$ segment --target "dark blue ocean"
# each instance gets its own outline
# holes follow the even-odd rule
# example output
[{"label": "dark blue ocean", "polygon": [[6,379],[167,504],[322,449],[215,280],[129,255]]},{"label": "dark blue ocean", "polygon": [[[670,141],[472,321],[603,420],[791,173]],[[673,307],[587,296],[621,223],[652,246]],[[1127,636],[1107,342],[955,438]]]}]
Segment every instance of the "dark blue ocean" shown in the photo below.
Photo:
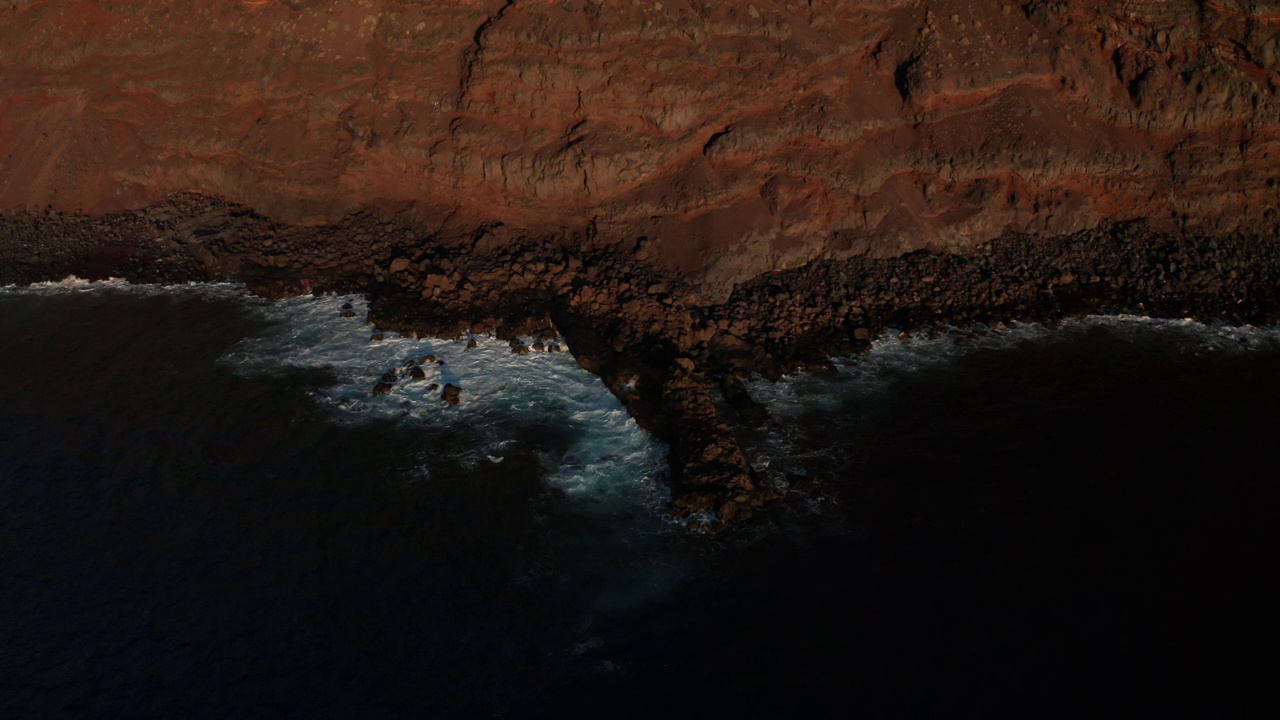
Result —
[{"label": "dark blue ocean", "polygon": [[[1276,641],[1277,456],[1280,434],[1280,330],[1121,316],[884,337],[867,356],[840,361],[838,370],[748,383],[773,416],[767,428],[743,434],[760,475],[785,495],[757,524],[715,536],[693,535],[665,513],[665,449],[641,432],[603,385],[564,354],[513,355],[500,340],[372,339],[362,298],[341,296],[265,302],[230,284],[172,288],[69,282],[0,292],[0,718],[881,716],[1175,712],[1230,713],[1271,697]],[[430,355],[423,378],[371,397],[379,376]],[[448,408],[430,384],[461,386],[462,405]]]}]

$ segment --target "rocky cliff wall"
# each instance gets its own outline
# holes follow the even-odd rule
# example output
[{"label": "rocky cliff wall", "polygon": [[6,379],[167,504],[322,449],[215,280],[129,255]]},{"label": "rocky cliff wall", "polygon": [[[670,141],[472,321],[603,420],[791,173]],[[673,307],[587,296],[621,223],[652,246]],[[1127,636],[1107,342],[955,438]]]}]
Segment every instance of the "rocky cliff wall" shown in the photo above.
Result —
[{"label": "rocky cliff wall", "polygon": [[848,0],[693,2],[686,0],[218,0],[9,0],[0,4],[0,208],[76,210],[97,214],[146,206],[176,191],[197,191],[246,204],[282,223],[325,224],[360,211],[419,223],[445,239],[486,233],[496,244],[521,235],[573,236],[616,245],[721,295],[745,278],[824,256],[891,256],[913,249],[961,250],[1010,230],[1056,236],[1113,219],[1145,218],[1158,228],[1208,234],[1273,231],[1280,197],[1280,2],[1181,0],[986,1]]}]

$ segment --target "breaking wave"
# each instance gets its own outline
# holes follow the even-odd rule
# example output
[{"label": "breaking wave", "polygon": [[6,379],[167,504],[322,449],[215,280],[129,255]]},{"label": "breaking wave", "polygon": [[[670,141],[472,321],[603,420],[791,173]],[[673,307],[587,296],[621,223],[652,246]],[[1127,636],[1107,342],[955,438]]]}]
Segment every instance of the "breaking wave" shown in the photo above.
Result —
[{"label": "breaking wave", "polygon": [[[518,584],[579,583],[594,612],[608,613],[634,607],[665,596],[687,573],[692,559],[679,523],[667,513],[666,446],[644,433],[599,378],[580,368],[568,352],[515,354],[508,344],[487,335],[461,339],[419,338],[379,332],[365,320],[369,303],[361,296],[305,296],[273,301],[251,295],[241,283],[133,284],[120,280],[90,281],[72,277],[56,282],[0,287],[0,295],[70,296],[93,305],[111,306],[118,297],[171,300],[175,304],[206,300],[246,314],[246,336],[215,361],[242,377],[299,379],[327,422],[356,429],[391,423],[411,440],[394,462],[396,475],[385,479],[409,489],[420,482],[489,482],[509,474],[514,483],[535,476],[547,491],[532,510],[541,517],[539,541],[552,550],[512,581]],[[451,407],[440,397],[446,383],[461,388],[460,404]],[[388,393],[375,395],[372,388],[390,371],[397,375]]]},{"label": "breaking wave", "polygon": [[[852,464],[850,447],[811,442],[810,434],[816,419],[838,414],[842,424],[855,427],[874,422],[875,412],[893,400],[897,380],[925,373],[956,373],[963,361],[979,354],[1024,353],[1054,353],[1056,348],[1098,345],[1101,363],[1115,362],[1117,353],[1162,362],[1171,357],[1188,359],[1280,350],[1280,327],[1237,326],[1205,323],[1189,319],[1161,319],[1129,314],[1068,319],[1055,323],[1018,323],[967,328],[943,327],[907,334],[892,330],[879,337],[864,356],[837,359],[833,372],[799,372],[773,382],[757,377],[746,383],[753,397],[769,409],[772,425],[754,450],[755,466],[784,488],[806,482],[826,470],[835,475]],[[828,487],[815,495],[814,507],[838,504],[838,496]]]},{"label": "breaking wave", "polygon": [[[465,428],[476,442],[457,448],[458,460],[465,466],[502,463],[519,444],[519,428],[552,427],[568,440],[559,451],[541,447],[539,454],[550,484],[589,512],[630,512],[643,505],[657,514],[665,501],[665,450],[641,429],[599,379],[580,368],[568,353],[536,352],[517,356],[507,343],[488,336],[476,337],[471,348],[467,339],[416,338],[377,332],[362,320],[368,309],[363,297],[297,297],[264,305],[257,309],[272,322],[267,331],[243,342],[223,359],[241,373],[272,373],[284,368],[319,370],[330,374],[334,382],[314,392],[315,400],[328,408],[337,423],[391,420],[428,429]],[[461,388],[460,404],[452,407],[440,399],[446,384]],[[374,395],[372,390],[388,372],[396,376],[385,394]],[[416,380],[408,376],[415,367],[421,371]]]},{"label": "breaking wave", "polygon": [[[239,283],[135,284],[119,279],[92,281],[70,276],[63,280],[0,288],[0,293],[29,295],[108,294],[233,302],[267,322],[265,330],[241,342],[220,360],[242,374],[262,375],[297,369],[325,372],[332,382],[311,392],[336,423],[354,424],[391,420],[427,430],[445,428],[466,430],[468,442],[452,449],[462,467],[503,463],[516,448],[533,444],[548,483],[583,513],[642,515],[666,519],[665,447],[645,434],[599,379],[579,367],[568,352],[515,355],[506,342],[480,335],[470,349],[466,339],[415,338],[377,332],[365,320],[369,303],[361,296],[302,296],[274,302],[252,295]],[[521,428],[553,429],[557,443],[520,443]],[[387,371],[399,374],[389,393],[375,396],[370,391]],[[440,396],[446,383],[462,388],[460,405],[445,405]],[[409,360],[422,369],[420,380],[408,380]],[[429,355],[441,362],[418,363]]]}]

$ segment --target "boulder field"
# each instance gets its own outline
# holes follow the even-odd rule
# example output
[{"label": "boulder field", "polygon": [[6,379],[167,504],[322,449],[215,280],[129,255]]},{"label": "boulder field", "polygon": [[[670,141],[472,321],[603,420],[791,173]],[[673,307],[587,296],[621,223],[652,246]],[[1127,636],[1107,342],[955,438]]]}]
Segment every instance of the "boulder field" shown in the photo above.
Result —
[{"label": "boulder field", "polygon": [[441,333],[563,334],[581,365],[599,374],[645,427],[670,443],[674,512],[732,522],[747,519],[777,494],[755,477],[737,429],[769,421],[738,378],[820,366],[832,355],[857,352],[885,330],[1052,318],[1102,309],[1266,323],[1276,319],[1280,182],[1280,1],[1110,0],[1051,1],[841,0],[718,2],[623,0],[247,0],[211,3],[191,0],[2,0],[0,4],[0,283],[115,275],[142,281],[235,278],[270,296],[325,290],[368,293],[379,328]]}]

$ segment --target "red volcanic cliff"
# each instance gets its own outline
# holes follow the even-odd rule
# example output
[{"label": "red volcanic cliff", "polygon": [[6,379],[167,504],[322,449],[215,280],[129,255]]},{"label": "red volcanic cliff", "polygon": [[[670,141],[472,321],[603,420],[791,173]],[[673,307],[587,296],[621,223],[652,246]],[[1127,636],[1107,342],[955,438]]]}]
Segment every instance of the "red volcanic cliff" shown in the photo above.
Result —
[{"label": "red volcanic cliff", "polygon": [[220,195],[288,223],[329,223],[356,211],[393,214],[457,236],[501,223],[499,234],[588,233],[719,289],[757,273],[825,256],[964,248],[1011,230],[1057,235],[1113,219],[1145,218],[1159,227],[1211,234],[1274,229],[1280,170],[1280,3],[1233,0],[1088,0],[1074,1],[843,0],[708,2],[681,0],[6,0],[0,3],[0,208],[45,208],[99,213],[141,207],[179,190]]}]

